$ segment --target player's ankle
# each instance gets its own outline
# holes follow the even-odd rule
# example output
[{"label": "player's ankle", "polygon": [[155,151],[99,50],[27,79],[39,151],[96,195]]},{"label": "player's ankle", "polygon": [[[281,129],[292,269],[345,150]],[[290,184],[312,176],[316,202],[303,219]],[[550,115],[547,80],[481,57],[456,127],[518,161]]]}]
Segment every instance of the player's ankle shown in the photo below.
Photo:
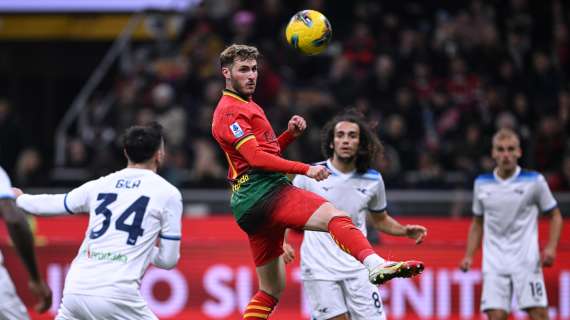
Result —
[{"label": "player's ankle", "polygon": [[371,253],[373,254],[370,254],[362,260],[366,268],[370,271],[374,270],[376,268],[380,265],[385,263],[387,261],[375,253]]}]

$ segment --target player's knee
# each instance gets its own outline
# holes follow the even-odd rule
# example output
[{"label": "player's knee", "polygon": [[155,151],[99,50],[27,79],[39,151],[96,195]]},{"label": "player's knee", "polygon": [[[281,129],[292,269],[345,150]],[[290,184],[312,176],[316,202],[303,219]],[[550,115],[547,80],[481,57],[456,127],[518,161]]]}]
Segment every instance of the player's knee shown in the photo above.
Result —
[{"label": "player's knee", "polygon": [[276,298],[277,299],[279,299],[281,295],[284,291],[285,290],[286,282],[283,278],[283,280],[280,279],[280,280],[269,283],[264,286],[260,285],[260,289],[270,295]]},{"label": "player's knee", "polygon": [[490,310],[486,312],[488,319],[489,320],[506,320],[507,318],[507,314],[505,311],[499,310]]},{"label": "player's knee", "polygon": [[336,208],[334,208],[332,214],[332,218],[330,219],[337,217],[349,217],[349,214],[347,212],[340,210]]},{"label": "player's knee", "polygon": [[529,316],[532,320],[547,320],[549,319],[547,309],[542,307],[538,307],[536,308],[530,308],[526,310]]},{"label": "player's knee", "polygon": [[347,213],[338,209],[334,207],[330,202],[325,203],[318,209],[313,214],[306,224],[305,229],[311,230],[324,231],[328,231],[328,226],[332,219],[339,217],[348,217]]},{"label": "player's knee", "polygon": [[348,213],[347,213],[344,211],[338,209],[331,204],[329,203],[330,206],[327,209],[327,219],[326,223],[328,224],[331,220],[337,217],[349,217]]}]

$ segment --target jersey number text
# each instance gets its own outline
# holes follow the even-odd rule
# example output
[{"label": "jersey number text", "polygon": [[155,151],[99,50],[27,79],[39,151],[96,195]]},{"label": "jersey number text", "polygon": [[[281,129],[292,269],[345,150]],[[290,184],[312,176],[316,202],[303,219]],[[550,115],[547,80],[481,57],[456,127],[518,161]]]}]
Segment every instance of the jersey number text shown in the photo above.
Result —
[{"label": "jersey number text", "polygon": [[[143,235],[144,231],[141,227],[142,221],[148,205],[150,198],[146,196],[141,196],[128,207],[118,218],[115,223],[115,228],[118,230],[128,232],[128,238],[126,242],[129,245],[135,245],[139,236]],[[97,215],[101,214],[104,216],[104,220],[101,226],[98,230],[91,230],[89,237],[92,239],[97,239],[107,232],[110,224],[112,213],[108,208],[109,205],[117,200],[117,193],[99,193],[96,200],[102,200],[99,206],[94,210]],[[135,215],[131,225],[126,224],[125,221],[134,213]]]}]

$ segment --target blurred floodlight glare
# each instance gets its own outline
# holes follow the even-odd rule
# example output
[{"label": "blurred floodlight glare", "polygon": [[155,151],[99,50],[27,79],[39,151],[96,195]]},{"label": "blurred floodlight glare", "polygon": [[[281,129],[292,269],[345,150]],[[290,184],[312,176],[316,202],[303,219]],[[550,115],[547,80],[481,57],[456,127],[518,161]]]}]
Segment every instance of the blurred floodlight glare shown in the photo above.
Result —
[{"label": "blurred floodlight glare", "polygon": [[7,12],[35,12],[39,13],[44,12],[133,12],[147,9],[184,11],[202,1],[200,0],[2,0],[0,3],[0,13]]}]

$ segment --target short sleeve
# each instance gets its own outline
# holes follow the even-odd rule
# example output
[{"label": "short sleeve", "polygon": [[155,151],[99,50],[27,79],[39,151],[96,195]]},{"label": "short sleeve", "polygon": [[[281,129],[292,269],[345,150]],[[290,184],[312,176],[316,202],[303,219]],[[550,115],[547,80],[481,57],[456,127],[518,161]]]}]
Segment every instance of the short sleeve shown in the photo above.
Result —
[{"label": "short sleeve", "polygon": [[71,214],[86,212],[90,212],[89,204],[89,200],[90,190],[96,185],[96,180],[90,181],[84,184],[79,187],[72,190],[65,195],[64,200],[64,206],[66,211]]},{"label": "short sleeve", "polygon": [[537,204],[541,212],[547,212],[553,209],[557,206],[557,202],[553,196],[549,187],[543,175],[539,175],[537,182],[536,192],[537,192],[536,196]]},{"label": "short sleeve", "polygon": [[171,240],[181,240],[181,221],[183,210],[183,206],[182,197],[179,191],[177,189],[176,192],[172,192],[172,194],[166,202],[166,205],[162,213],[161,222],[161,229],[160,238]]},{"label": "short sleeve", "polygon": [[224,110],[221,116],[222,116],[221,127],[216,130],[218,130],[218,134],[226,143],[231,145],[237,148],[239,144],[245,142],[249,137],[253,137],[253,133],[251,125],[250,117],[244,113],[234,110]]},{"label": "short sleeve", "polygon": [[482,216],[483,214],[483,205],[480,196],[480,187],[479,183],[476,181],[474,182],[473,193],[473,198],[472,211],[474,215],[478,216]]},{"label": "short sleeve", "polygon": [[14,199],[15,197],[12,188],[11,182],[6,172],[0,166],[0,199]]},{"label": "short sleeve", "polygon": [[381,175],[379,175],[378,182],[375,187],[374,194],[369,203],[368,210],[372,213],[380,213],[385,211],[387,207],[386,193],[385,189],[385,185],[383,179]]}]

